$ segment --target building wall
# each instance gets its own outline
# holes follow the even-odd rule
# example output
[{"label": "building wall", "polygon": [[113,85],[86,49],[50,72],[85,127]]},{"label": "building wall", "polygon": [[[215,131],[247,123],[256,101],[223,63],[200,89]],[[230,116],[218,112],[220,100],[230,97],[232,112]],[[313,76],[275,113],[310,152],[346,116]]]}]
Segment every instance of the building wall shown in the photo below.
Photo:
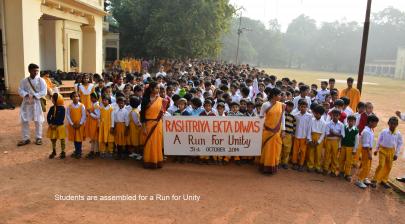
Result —
[{"label": "building wall", "polygon": [[[31,63],[35,63],[40,65],[41,70],[49,69],[54,70],[70,71],[70,39],[78,39],[77,43],[78,47],[75,54],[78,58],[77,62],[80,70],[87,72],[98,73],[102,73],[103,57],[103,45],[102,41],[103,35],[102,25],[104,14],[102,0],[66,0],[62,1],[54,0],[1,0],[4,6],[4,21],[5,25],[2,29],[5,34],[7,56],[7,79],[9,92],[13,95],[17,95],[19,83],[23,78],[28,76],[27,66]],[[56,19],[52,20],[41,19],[42,14]]]},{"label": "building wall", "polygon": [[398,79],[405,79],[405,47],[399,47],[397,53],[396,67],[395,78]]}]

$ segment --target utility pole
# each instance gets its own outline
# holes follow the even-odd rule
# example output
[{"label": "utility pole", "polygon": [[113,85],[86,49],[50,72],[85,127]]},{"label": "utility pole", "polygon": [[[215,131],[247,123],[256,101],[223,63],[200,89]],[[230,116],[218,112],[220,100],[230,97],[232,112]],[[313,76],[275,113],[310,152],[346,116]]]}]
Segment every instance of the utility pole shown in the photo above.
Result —
[{"label": "utility pole", "polygon": [[240,13],[239,24],[237,32],[238,36],[237,43],[236,58],[236,65],[238,65],[239,50],[240,42],[240,36],[242,32],[241,28],[242,18],[242,10]]},{"label": "utility pole", "polygon": [[367,0],[367,5],[366,14],[363,31],[362,44],[360,60],[358,73],[357,84],[357,89],[361,92],[362,92],[362,88],[363,80],[365,65],[367,49],[369,31],[370,23],[370,18],[371,6],[372,0]]}]

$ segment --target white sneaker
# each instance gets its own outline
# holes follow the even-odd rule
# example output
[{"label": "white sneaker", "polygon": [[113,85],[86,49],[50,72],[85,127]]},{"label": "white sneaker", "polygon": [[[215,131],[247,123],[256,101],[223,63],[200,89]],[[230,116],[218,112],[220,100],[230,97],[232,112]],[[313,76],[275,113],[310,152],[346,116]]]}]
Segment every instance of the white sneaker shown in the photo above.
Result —
[{"label": "white sneaker", "polygon": [[370,185],[371,183],[367,178],[363,181],[365,185]]},{"label": "white sneaker", "polygon": [[136,160],[140,161],[144,158],[140,155],[138,155],[136,158]]},{"label": "white sneaker", "polygon": [[366,186],[362,181],[356,181],[355,185],[362,189],[366,189],[367,188],[367,184]]},{"label": "white sneaker", "polygon": [[128,156],[131,158],[134,158],[139,156],[140,155],[136,153],[132,153]]}]

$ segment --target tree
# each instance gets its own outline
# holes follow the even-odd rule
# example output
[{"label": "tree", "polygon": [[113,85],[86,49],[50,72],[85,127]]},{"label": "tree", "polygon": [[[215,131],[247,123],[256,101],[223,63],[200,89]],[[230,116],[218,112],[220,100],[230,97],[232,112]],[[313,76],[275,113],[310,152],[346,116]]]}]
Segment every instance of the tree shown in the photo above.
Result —
[{"label": "tree", "polygon": [[311,59],[307,58],[309,53],[310,55],[315,44],[314,39],[317,29],[315,20],[314,20],[309,17],[304,15],[300,15],[289,24],[285,37],[285,41],[287,49],[289,54],[289,58],[288,67],[292,67],[293,64],[297,64],[300,69],[304,63]]},{"label": "tree", "polygon": [[155,56],[172,58],[185,57],[214,57],[219,54],[221,45],[221,35],[228,29],[230,20],[235,9],[229,4],[228,0],[156,0],[152,1],[148,0],[111,0],[113,17],[118,21],[121,37],[122,52],[125,56],[133,54],[140,56],[150,57]]}]

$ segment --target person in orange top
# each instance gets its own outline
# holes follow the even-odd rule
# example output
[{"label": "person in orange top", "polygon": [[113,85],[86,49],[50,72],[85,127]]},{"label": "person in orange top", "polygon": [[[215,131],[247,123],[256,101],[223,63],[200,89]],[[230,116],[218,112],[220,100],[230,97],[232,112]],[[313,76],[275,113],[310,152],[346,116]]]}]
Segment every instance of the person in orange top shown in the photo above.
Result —
[{"label": "person in orange top", "polygon": [[79,102],[79,96],[77,92],[72,92],[70,96],[72,103],[71,105],[67,107],[66,113],[66,117],[68,122],[68,140],[74,142],[75,152],[70,156],[77,159],[81,158],[82,152],[82,143],[85,139],[84,126],[86,119],[86,110],[83,104]]},{"label": "person in orange top", "polygon": [[348,97],[350,100],[350,105],[349,103],[350,108],[354,111],[356,111],[358,103],[360,102],[361,94],[359,90],[353,87],[353,85],[354,79],[350,77],[347,80],[347,86],[349,86],[341,91],[340,92],[340,98],[343,97]]}]

